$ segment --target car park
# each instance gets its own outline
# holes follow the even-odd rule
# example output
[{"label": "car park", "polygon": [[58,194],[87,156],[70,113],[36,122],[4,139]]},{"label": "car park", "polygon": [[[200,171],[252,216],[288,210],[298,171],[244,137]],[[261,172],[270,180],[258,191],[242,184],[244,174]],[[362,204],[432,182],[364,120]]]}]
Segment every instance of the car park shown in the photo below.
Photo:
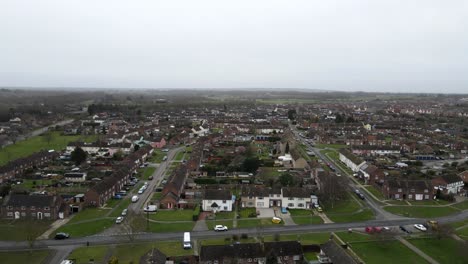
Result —
[{"label": "car park", "polygon": [[414,224],[414,228],[418,229],[419,230],[424,232],[428,230],[427,229],[424,225],[420,224]]},{"label": "car park", "polygon": [[58,233],[57,232],[54,238],[58,240],[66,239],[70,237],[71,236],[67,233],[61,232]]},{"label": "car park", "polygon": [[119,224],[123,222],[124,218],[125,217],[120,216],[118,218],[117,216],[116,223],[117,224]]},{"label": "car park", "polygon": [[214,231],[228,231],[228,227],[223,225],[217,225],[214,227]]}]

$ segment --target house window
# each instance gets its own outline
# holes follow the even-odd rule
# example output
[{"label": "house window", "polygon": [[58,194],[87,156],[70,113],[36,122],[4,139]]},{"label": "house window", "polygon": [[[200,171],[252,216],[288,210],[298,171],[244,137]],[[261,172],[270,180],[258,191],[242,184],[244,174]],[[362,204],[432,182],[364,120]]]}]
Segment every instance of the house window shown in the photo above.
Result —
[{"label": "house window", "polygon": [[264,205],[264,203],[262,202],[258,202],[257,205],[257,207],[263,207]]},{"label": "house window", "polygon": [[248,202],[248,206],[253,206],[253,202]]},{"label": "house window", "polygon": [[34,212],[32,212],[31,215],[32,217],[36,217],[36,213]]},{"label": "house window", "polygon": [[261,200],[265,199],[263,197],[258,197],[257,199]]},{"label": "house window", "polygon": [[293,197],[289,197],[288,200],[294,200],[294,198]]},{"label": "house window", "polygon": [[226,200],[223,200],[222,203],[226,203]]},{"label": "house window", "polygon": [[25,212],[21,212],[21,216],[25,217],[26,215],[26,213]]},{"label": "house window", "polygon": [[415,189],[411,189],[410,191],[414,193],[415,191]]},{"label": "house window", "polygon": [[295,205],[292,203],[288,203],[288,207],[293,207]]},{"label": "house window", "polygon": [[248,262],[252,262],[252,259],[250,258],[249,257]]},{"label": "house window", "polygon": [[428,193],[428,189],[426,189],[425,188],[424,193]]},{"label": "house window", "polygon": [[225,209],[223,210],[227,210],[228,209],[227,206],[222,207]]},{"label": "house window", "polygon": [[398,192],[402,192],[402,189],[400,188],[398,188]]},{"label": "house window", "polygon": [[395,199],[399,199],[400,197],[400,195],[399,194],[395,194]]},{"label": "house window", "polygon": [[44,217],[50,217],[52,215],[49,213],[44,213]]},{"label": "house window", "polygon": [[44,210],[46,210],[46,211],[51,209],[49,208],[51,207],[45,207]]},{"label": "house window", "polygon": [[26,210],[26,207],[25,206],[21,206],[21,210]]},{"label": "house window", "polygon": [[7,216],[10,217],[14,216],[13,215],[13,212],[7,212]]},{"label": "house window", "polygon": [[12,210],[14,208],[11,206],[7,206],[8,211],[9,210]]},{"label": "house window", "polygon": [[408,196],[408,199],[412,199],[413,197],[412,193],[411,195],[410,193]]},{"label": "house window", "polygon": [[30,206],[32,207],[29,209],[34,210],[36,209],[35,206]]},{"label": "house window", "polygon": [[299,203],[298,206],[299,207],[304,207],[304,204],[303,203]]}]

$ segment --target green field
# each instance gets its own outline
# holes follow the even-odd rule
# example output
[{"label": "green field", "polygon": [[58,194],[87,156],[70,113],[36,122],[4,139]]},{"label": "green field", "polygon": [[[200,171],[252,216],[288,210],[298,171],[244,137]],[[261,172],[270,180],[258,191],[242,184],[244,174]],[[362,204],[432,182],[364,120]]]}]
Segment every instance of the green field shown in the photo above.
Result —
[{"label": "green field", "polygon": [[[115,220],[112,218],[106,218],[102,219],[99,219],[92,221],[80,223],[73,223],[71,224],[69,223],[57,229],[56,232],[62,232],[69,233],[71,237],[81,237],[93,235],[99,233],[112,226]],[[55,234],[51,234],[51,238],[52,236]]]},{"label": "green field", "polygon": [[49,137],[43,135],[30,138],[5,147],[0,150],[0,166],[5,164],[9,161],[30,155],[41,150],[48,150],[52,149],[57,150],[61,150],[65,148],[69,142],[77,141],[94,142],[98,137],[94,135],[90,136],[68,136],[60,135],[60,132],[50,132],[50,142],[48,142]]},{"label": "green field", "polygon": [[89,220],[104,217],[111,211],[110,209],[92,208],[85,208],[85,209],[75,214],[74,215],[67,224],[70,224],[87,220]]},{"label": "green field", "polygon": [[351,249],[366,263],[392,264],[397,263],[427,263],[425,260],[400,242],[396,240],[391,241],[377,243],[375,242],[360,242],[351,244]]},{"label": "green field", "polygon": [[192,216],[194,212],[193,210],[189,209],[185,209],[183,210],[160,210],[155,213],[150,215],[150,219],[160,221],[192,221]]},{"label": "green field", "polygon": [[68,259],[73,259],[75,263],[76,264],[87,264],[89,263],[91,259],[93,259],[95,263],[104,263],[104,259],[107,252],[109,248],[108,246],[92,246],[88,247],[81,247],[74,250],[68,257]]},{"label": "green field", "polygon": [[152,232],[158,233],[163,232],[185,232],[190,231],[194,228],[195,222],[188,222],[164,223],[160,223],[150,222],[149,231]]},{"label": "green field", "polygon": [[420,206],[387,206],[383,208],[388,212],[407,217],[424,218],[432,218],[446,216],[460,211],[451,207],[442,207]]},{"label": "green field", "polygon": [[462,243],[451,238],[444,238],[440,239],[432,238],[423,238],[419,239],[409,239],[408,241],[433,258],[441,263],[460,264],[467,263],[468,256],[467,253],[468,248],[466,243]]},{"label": "green field", "polygon": [[156,168],[154,167],[146,167],[144,168],[140,168],[138,171],[138,175],[140,176],[142,180],[148,180],[151,175],[155,172]]},{"label": "green field", "polygon": [[0,220],[0,240],[5,240],[22,241],[26,240],[29,235],[39,236],[45,232],[49,227],[52,222],[44,220],[38,221],[33,221],[11,220]]},{"label": "green field", "polygon": [[1,262],[3,264],[18,264],[22,263],[33,264],[42,264],[51,252],[50,250],[35,250],[31,252],[29,251],[16,251],[4,252],[0,252],[0,256]]},{"label": "green field", "polygon": [[322,218],[318,217],[320,216],[311,215],[309,216],[293,216],[291,217],[295,223],[299,225],[314,224],[322,224],[323,222]]},{"label": "green field", "polygon": [[362,221],[373,220],[374,216],[373,212],[369,209],[363,209],[362,211],[353,213],[343,214],[333,214],[327,215],[332,221],[337,223],[348,222],[357,222]]}]

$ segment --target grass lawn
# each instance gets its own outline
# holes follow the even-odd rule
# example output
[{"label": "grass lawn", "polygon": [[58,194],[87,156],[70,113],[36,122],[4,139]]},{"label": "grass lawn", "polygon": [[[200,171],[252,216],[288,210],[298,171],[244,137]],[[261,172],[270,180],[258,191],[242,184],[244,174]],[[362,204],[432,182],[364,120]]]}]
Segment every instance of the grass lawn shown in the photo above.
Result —
[{"label": "grass lawn", "polygon": [[354,222],[372,220],[374,219],[374,215],[372,211],[369,209],[365,209],[362,211],[357,213],[339,214],[327,214],[327,215],[332,221],[337,223],[346,222]]},{"label": "grass lawn", "polygon": [[312,224],[322,224],[323,222],[323,221],[319,216],[311,215],[309,216],[292,216],[293,221],[297,224],[299,225]]},{"label": "grass lawn", "polygon": [[277,171],[282,169],[279,167],[261,167],[258,169],[259,171],[258,177],[265,180],[270,178],[277,179],[281,174],[282,173]]},{"label": "grass lawn", "polygon": [[467,263],[467,254],[465,253],[468,249],[467,247],[463,248],[463,243],[462,243],[451,238],[444,238],[440,239],[434,238],[422,238],[420,239],[408,239],[408,241],[433,258],[441,263],[445,263],[458,264]]},{"label": "grass lawn", "polygon": [[233,219],[235,215],[235,212],[219,212],[215,214],[216,218],[216,220],[229,219]]},{"label": "grass lawn", "polygon": [[164,153],[160,150],[155,150],[152,155],[149,159],[149,162],[156,163],[161,163],[163,158],[166,154]]},{"label": "grass lawn", "polygon": [[26,140],[18,142],[16,144],[7,146],[0,150],[0,166],[5,164],[9,161],[13,160],[30,155],[43,149],[50,149],[61,150],[65,148],[69,142],[75,141],[79,140],[87,142],[92,142],[96,140],[97,136],[66,136],[60,135],[60,132],[51,132],[50,144],[47,140],[47,137],[43,135],[30,138]]},{"label": "grass lawn", "polygon": [[298,209],[288,209],[289,212],[291,216],[308,216],[312,215],[312,211],[308,210]]},{"label": "grass lawn", "polygon": [[436,207],[424,206],[426,207],[420,206],[387,206],[383,208],[387,211],[399,215],[408,217],[423,218],[430,218],[446,216],[460,211],[450,207]]},{"label": "grass lawn", "polygon": [[89,247],[81,247],[74,250],[67,258],[69,259],[73,259],[75,264],[86,264],[90,263],[90,260],[93,259],[95,264],[96,263],[104,263],[104,259],[107,252],[109,248],[108,246],[93,246]]},{"label": "grass lawn", "polygon": [[174,158],[175,161],[180,161],[184,158],[185,154],[183,151],[179,151],[181,152],[178,152],[176,156]]},{"label": "grass lawn", "polygon": [[158,233],[163,232],[185,232],[190,231],[194,228],[195,222],[191,222],[167,223],[160,223],[150,222],[150,226],[149,231],[152,232]]},{"label": "grass lawn", "polygon": [[31,221],[33,222],[28,221],[8,220],[0,220],[0,240],[4,240],[23,241],[27,239],[28,234],[33,234],[39,236],[45,232],[49,227],[52,222],[50,221]]},{"label": "grass lawn", "polygon": [[367,190],[374,195],[377,199],[382,200],[386,199],[385,198],[381,191],[380,191],[376,188],[373,186],[365,186],[366,190]]},{"label": "grass lawn", "polygon": [[67,223],[70,224],[86,220],[94,219],[104,217],[110,212],[110,209],[92,208],[87,208],[75,214],[72,219]]},{"label": "grass lawn", "polygon": [[138,174],[142,180],[148,180],[149,177],[155,172],[156,168],[154,167],[144,167],[146,168],[142,168],[138,169]]},{"label": "grass lawn", "polygon": [[465,227],[457,230],[454,232],[459,236],[465,240],[468,240],[468,226]]},{"label": "grass lawn", "polygon": [[270,218],[263,218],[261,219],[238,219],[237,224],[238,228],[243,228],[262,227],[260,226],[266,227],[274,225],[282,225],[283,221],[279,224],[274,224],[272,223]]},{"label": "grass lawn", "polygon": [[342,213],[340,214],[347,213],[353,213],[357,211],[361,208],[361,205],[354,199],[353,199],[349,194],[348,199],[336,202],[335,203],[332,208],[332,204],[328,203],[321,204],[324,211],[327,215],[329,214],[333,214]]},{"label": "grass lawn", "polygon": [[122,211],[127,208],[131,203],[131,199],[129,198],[125,198],[127,199],[120,200],[120,202],[115,208],[109,216],[113,217],[117,217],[121,215]]},{"label": "grass lawn", "polygon": [[340,232],[335,232],[335,233],[339,238],[345,242],[351,243],[354,242],[363,242],[368,241],[373,239],[373,237],[366,233],[354,232],[350,233],[348,232],[342,231]]},{"label": "grass lawn", "polygon": [[[72,224],[68,223],[60,228],[55,232],[62,232],[69,233],[71,237],[82,237],[92,235],[99,233],[112,226],[115,220],[108,218],[100,219],[93,221],[82,223],[78,223]],[[55,236],[51,233],[51,237]]]},{"label": "grass lawn", "polygon": [[407,247],[397,240],[380,243],[372,242],[359,242],[351,244],[351,249],[366,263],[392,264],[395,263],[427,263],[424,259],[412,251]]},{"label": "grass lawn", "polygon": [[465,210],[468,209],[468,200],[452,205],[454,207],[461,210]]},{"label": "grass lawn", "polygon": [[35,250],[31,252],[29,251],[16,251],[4,252],[0,252],[0,256],[1,262],[3,264],[17,264],[22,263],[35,264],[39,264],[43,263],[43,262],[51,252],[50,250]]},{"label": "grass lawn", "polygon": [[232,229],[233,225],[233,220],[207,220],[206,223],[209,230],[213,230],[215,225],[224,225],[228,227],[228,229]]},{"label": "grass lawn", "polygon": [[241,208],[238,212],[241,218],[249,218],[249,215],[252,214],[256,214],[256,209],[254,208]]},{"label": "grass lawn", "polygon": [[155,192],[152,197],[151,200],[154,201],[158,201],[160,200],[162,196],[162,192]]},{"label": "grass lawn", "polygon": [[192,221],[192,216],[194,211],[189,209],[184,209],[186,210],[158,210],[155,214],[151,214],[149,218],[155,220],[160,221]]}]

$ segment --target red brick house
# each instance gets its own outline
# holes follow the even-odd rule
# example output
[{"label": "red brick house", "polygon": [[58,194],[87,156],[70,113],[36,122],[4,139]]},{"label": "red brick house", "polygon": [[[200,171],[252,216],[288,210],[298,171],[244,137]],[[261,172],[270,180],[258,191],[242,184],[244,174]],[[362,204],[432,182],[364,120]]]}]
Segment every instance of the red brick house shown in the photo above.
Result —
[{"label": "red brick house", "polygon": [[434,195],[434,190],[430,181],[422,180],[409,180],[395,179],[386,179],[383,186],[382,191],[384,195],[387,199],[408,200],[417,200],[415,201],[424,200],[429,200],[433,199]]},{"label": "red brick house", "polygon": [[9,194],[4,200],[1,207],[1,216],[5,219],[26,219],[51,220],[62,219],[68,215],[68,207],[63,201],[60,196],[35,195],[15,194]]},{"label": "red brick house", "polygon": [[14,178],[21,176],[26,170],[36,167],[43,166],[47,164],[51,161],[59,157],[58,153],[54,151],[40,151],[31,155],[27,157],[14,160],[1,167],[0,168],[0,183],[8,180]]},{"label": "red brick house", "polygon": [[180,197],[183,191],[184,186],[187,178],[187,169],[186,165],[181,165],[175,172],[169,180],[165,186],[162,191],[162,197],[159,202],[160,204],[160,208],[170,209],[177,208],[185,207],[186,204],[179,203],[181,201]]}]

